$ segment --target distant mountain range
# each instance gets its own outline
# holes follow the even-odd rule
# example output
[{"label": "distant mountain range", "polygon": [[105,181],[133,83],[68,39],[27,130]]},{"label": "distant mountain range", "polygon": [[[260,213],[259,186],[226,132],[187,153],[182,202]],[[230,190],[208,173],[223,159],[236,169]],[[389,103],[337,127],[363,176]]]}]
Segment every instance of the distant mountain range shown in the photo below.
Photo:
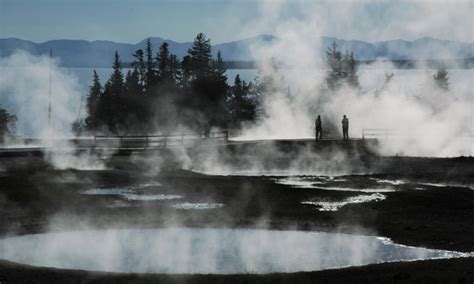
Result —
[{"label": "distant mountain range", "polygon": [[[322,37],[322,53],[335,41],[341,49],[353,51],[357,60],[368,61],[377,59],[396,60],[427,60],[468,59],[474,58],[474,43],[451,41],[425,37],[413,41],[399,40],[384,41],[372,43],[355,40],[346,40],[329,37]],[[46,55],[53,49],[53,55],[60,58],[60,64],[65,67],[111,67],[113,59],[114,52],[118,51],[124,63],[133,61],[132,52],[145,47],[146,39],[136,44],[120,43],[109,41],[61,40],[53,40],[42,43],[35,43],[31,41],[15,38],[0,39],[0,57],[6,57],[18,50],[24,50],[36,55]],[[280,40],[272,35],[261,35],[247,39],[213,45],[212,49],[214,56],[219,49],[226,61],[258,61],[258,58],[252,58],[251,45],[272,45]],[[169,43],[171,52],[182,58],[191,46],[193,42],[177,42],[157,37],[151,37],[151,41],[155,50],[165,41]]]}]

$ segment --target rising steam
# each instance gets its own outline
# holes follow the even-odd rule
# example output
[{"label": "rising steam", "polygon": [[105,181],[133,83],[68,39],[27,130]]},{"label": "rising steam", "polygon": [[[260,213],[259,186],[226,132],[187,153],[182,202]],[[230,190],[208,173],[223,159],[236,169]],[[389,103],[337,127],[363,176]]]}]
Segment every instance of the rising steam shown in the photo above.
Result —
[{"label": "rising steam", "polygon": [[[318,113],[323,116],[323,126],[329,131],[329,138],[340,138],[340,122],[343,114],[347,114],[351,122],[350,134],[351,138],[360,138],[364,128],[394,129],[397,135],[382,142],[382,153],[421,156],[449,156],[472,155],[472,112],[473,70],[461,71],[454,69],[450,70],[450,90],[444,93],[435,86],[432,77],[434,71],[425,66],[419,66],[414,70],[397,70],[391,64],[380,61],[359,68],[360,88],[356,89],[346,86],[336,92],[327,93],[324,89],[324,78],[326,71],[326,66],[321,56],[326,51],[321,49],[320,37],[326,35],[334,18],[328,19],[324,5],[307,3],[309,1],[296,1],[291,5],[286,1],[267,1],[262,4],[262,18],[256,23],[252,23],[252,27],[275,25],[275,36],[280,39],[272,45],[254,45],[252,49],[255,58],[261,59],[259,67],[263,76],[269,76],[280,85],[283,77],[287,87],[275,92],[267,93],[263,101],[265,115],[258,125],[243,132],[243,139],[298,138],[314,137],[314,120]],[[345,3],[345,5],[334,5],[346,13],[336,18],[344,26],[349,26],[351,22],[364,20],[356,17],[357,3]],[[434,9],[428,5],[415,5],[416,11],[429,13],[427,21],[446,18],[434,16],[438,14],[451,12],[453,6],[443,2],[449,10]],[[280,17],[289,5],[303,13],[301,18],[282,21]],[[414,21],[411,32],[423,37],[430,23]],[[374,36],[384,39],[393,29],[374,27]],[[437,54],[437,58],[455,58],[447,52]],[[395,74],[391,81],[386,81],[385,74]],[[423,54],[419,54],[420,58],[427,58]],[[274,61],[278,62],[276,69]]]}]

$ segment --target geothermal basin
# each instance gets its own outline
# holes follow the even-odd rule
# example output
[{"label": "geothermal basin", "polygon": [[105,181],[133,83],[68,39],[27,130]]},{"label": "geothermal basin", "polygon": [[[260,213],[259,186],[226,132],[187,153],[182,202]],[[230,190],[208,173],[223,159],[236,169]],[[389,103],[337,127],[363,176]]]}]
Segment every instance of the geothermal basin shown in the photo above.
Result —
[{"label": "geothermal basin", "polygon": [[311,271],[386,262],[441,258],[465,257],[471,255],[464,253],[404,246],[394,243],[388,239],[379,237],[317,232],[261,230],[249,229],[203,229],[181,228],[164,228],[160,229],[121,229],[63,232],[26,235],[0,239],[0,258],[29,265],[72,269],[117,272],[188,274],[231,274]]}]

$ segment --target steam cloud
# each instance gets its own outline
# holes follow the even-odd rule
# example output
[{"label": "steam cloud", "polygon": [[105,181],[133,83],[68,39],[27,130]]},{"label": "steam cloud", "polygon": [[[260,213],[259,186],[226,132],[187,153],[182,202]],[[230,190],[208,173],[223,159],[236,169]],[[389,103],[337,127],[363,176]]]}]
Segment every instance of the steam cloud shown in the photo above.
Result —
[{"label": "steam cloud", "polygon": [[[17,128],[17,134],[23,137],[40,138],[38,146],[48,147],[45,152],[47,161],[58,169],[73,168],[78,169],[104,169],[104,164],[97,154],[93,155],[89,152],[84,152],[76,155],[74,146],[65,139],[71,137],[71,125],[77,118],[81,104],[81,98],[83,89],[78,82],[77,78],[64,70],[60,69],[58,59],[54,58],[51,62],[49,56],[35,56],[23,51],[19,51],[9,57],[0,59],[0,70],[2,74],[0,78],[0,88],[1,102],[10,112],[18,117]],[[52,104],[51,119],[51,128],[49,127],[48,118],[49,90],[49,78],[51,70],[51,100]],[[106,157],[112,153],[103,152],[99,154]],[[19,143],[15,141],[11,143]]]},{"label": "steam cloud", "polygon": [[50,61],[49,56],[35,56],[23,51],[19,51],[8,57],[0,59],[0,68],[2,75],[0,78],[0,86],[1,102],[9,112],[18,116],[17,129],[19,135],[30,137],[34,137],[47,138],[53,135],[55,138],[60,137],[69,136],[72,122],[77,118],[81,96],[81,88],[76,78],[58,67],[59,61],[54,57],[51,66],[52,90],[51,89],[52,112],[52,130],[49,130],[48,123],[48,108]]},{"label": "steam cloud", "polygon": [[[279,92],[267,94],[263,102],[266,116],[257,126],[244,131],[242,139],[295,138],[306,138],[313,137],[314,118],[320,113],[323,118],[323,127],[330,130],[330,136],[339,137],[340,120],[343,114],[347,114],[351,122],[350,136],[359,139],[363,128],[395,129],[398,135],[382,142],[382,153],[421,156],[449,156],[472,155],[472,112],[473,70],[450,69],[450,90],[445,94],[435,87],[432,76],[435,71],[419,65],[416,70],[397,70],[391,64],[380,61],[359,69],[360,90],[346,87],[331,95],[326,94],[322,89],[326,70],[322,59],[319,39],[327,34],[332,21],[336,18],[342,26],[348,26],[352,23],[365,20],[357,17],[357,2],[334,6],[341,10],[338,18],[334,15],[329,19],[325,13],[329,11],[324,4],[304,1],[271,1],[264,1],[261,6],[262,16],[257,23],[252,23],[253,29],[263,28],[273,23],[275,27],[275,34],[280,40],[270,46],[256,45],[252,48],[255,58],[261,58],[260,70],[263,76],[269,76],[280,85],[283,77],[288,88],[280,88]],[[431,24],[437,27],[439,18],[446,24],[445,31],[452,27],[443,14],[462,14],[454,3],[443,2],[433,8],[427,3],[414,5],[413,10],[423,14],[427,13],[428,17],[410,23],[410,32],[424,36]],[[300,18],[281,21],[282,14],[290,6],[303,14]],[[383,39],[394,30],[388,26],[384,28],[374,27],[372,35]],[[455,57],[446,52],[437,55],[439,59]],[[393,79],[385,83],[385,73],[394,73]],[[419,54],[420,58],[426,58],[423,54]],[[279,67],[275,68],[275,59]]]}]

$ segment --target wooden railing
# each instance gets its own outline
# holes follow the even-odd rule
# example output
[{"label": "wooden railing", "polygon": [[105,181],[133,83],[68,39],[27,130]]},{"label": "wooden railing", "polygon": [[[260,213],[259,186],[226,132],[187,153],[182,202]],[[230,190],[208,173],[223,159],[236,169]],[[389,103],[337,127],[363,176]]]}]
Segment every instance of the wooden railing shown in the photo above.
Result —
[{"label": "wooden railing", "polygon": [[199,141],[220,141],[227,143],[229,138],[228,131],[220,131],[216,132],[210,132],[207,136],[205,135],[187,133],[163,135],[146,135],[138,136],[116,135],[100,135],[94,136],[93,141],[94,146],[99,146],[119,148],[163,148],[177,146],[182,146],[191,145]]}]

